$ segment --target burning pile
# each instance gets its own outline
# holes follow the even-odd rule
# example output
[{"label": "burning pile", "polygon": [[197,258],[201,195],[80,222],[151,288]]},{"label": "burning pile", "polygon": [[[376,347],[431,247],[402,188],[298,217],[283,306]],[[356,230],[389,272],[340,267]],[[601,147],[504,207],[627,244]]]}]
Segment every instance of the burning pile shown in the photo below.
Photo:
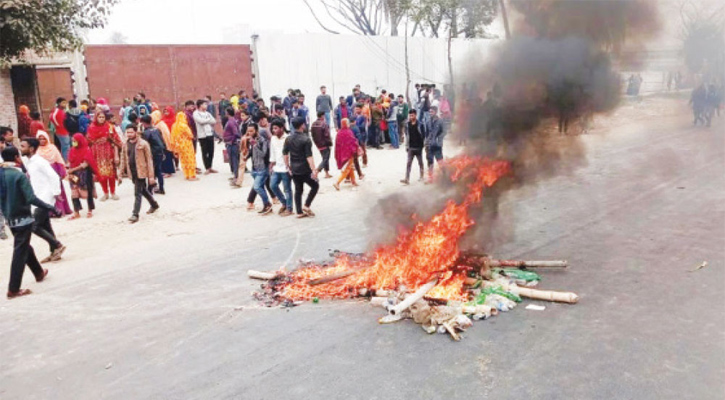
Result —
[{"label": "burning pile", "polygon": [[476,223],[469,217],[469,208],[481,202],[485,191],[510,172],[510,162],[469,156],[460,156],[446,161],[443,174],[452,182],[466,185],[466,191],[460,204],[450,199],[443,210],[426,222],[417,221],[412,229],[402,232],[393,244],[382,246],[367,254],[334,253],[334,261],[322,264],[306,262],[293,271],[267,274],[250,271],[250,277],[270,279],[262,287],[263,291],[255,294],[256,298],[269,306],[280,304],[288,306],[300,301],[319,299],[341,299],[369,295],[373,303],[386,307],[390,314],[379,321],[385,323],[411,317],[431,334],[441,328],[458,340],[458,330],[464,330],[472,323],[466,315],[471,315],[476,319],[485,319],[501,311],[507,311],[515,306],[521,296],[554,301],[577,302],[577,295],[534,290],[520,285],[531,286],[539,281],[538,275],[527,271],[507,267],[566,266],[566,262],[518,262],[494,260],[486,256],[460,252],[459,242],[468,229]]}]

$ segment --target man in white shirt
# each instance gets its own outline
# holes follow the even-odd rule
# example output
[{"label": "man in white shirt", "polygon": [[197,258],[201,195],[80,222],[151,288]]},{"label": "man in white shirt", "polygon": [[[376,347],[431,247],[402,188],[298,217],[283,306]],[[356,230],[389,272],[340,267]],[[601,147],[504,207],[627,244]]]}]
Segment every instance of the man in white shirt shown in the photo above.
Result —
[{"label": "man in white shirt", "polygon": [[217,122],[212,115],[206,110],[208,105],[206,100],[197,100],[197,108],[193,113],[193,117],[196,127],[198,141],[201,147],[202,159],[206,170],[205,174],[214,173],[219,172],[212,168],[214,153],[214,126]]},{"label": "man in white shirt", "polygon": [[[39,141],[34,138],[27,138],[22,140],[20,147],[21,153],[28,158],[25,164],[33,191],[39,199],[48,204],[55,204],[57,196],[61,194],[61,182],[59,176],[51,166],[49,162],[36,153],[39,146]],[[42,263],[60,260],[62,255],[66,248],[55,236],[50,220],[49,210],[35,207],[34,214],[33,233],[47,242],[50,247],[51,254],[40,262]]]},{"label": "man in white shirt", "polygon": [[[286,165],[283,152],[284,145],[287,138],[283,121],[275,119],[271,124],[272,128],[272,135],[270,143],[270,163],[271,181],[270,185],[272,190],[283,206],[279,212],[279,216],[289,216],[293,214],[292,201],[293,201],[291,183],[291,177]],[[284,195],[278,186],[281,181],[284,187]]]}]

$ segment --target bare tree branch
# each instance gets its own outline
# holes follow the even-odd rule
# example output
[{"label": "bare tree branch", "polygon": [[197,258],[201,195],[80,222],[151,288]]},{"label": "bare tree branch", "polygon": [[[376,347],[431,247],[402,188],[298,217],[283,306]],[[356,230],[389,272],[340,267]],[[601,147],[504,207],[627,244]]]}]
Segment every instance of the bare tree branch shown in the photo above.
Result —
[{"label": "bare tree branch", "polygon": [[308,0],[303,0],[305,4],[312,14],[314,18],[321,27],[326,31],[333,34],[339,34],[339,32],[333,30],[328,28],[322,23],[309,3]]}]

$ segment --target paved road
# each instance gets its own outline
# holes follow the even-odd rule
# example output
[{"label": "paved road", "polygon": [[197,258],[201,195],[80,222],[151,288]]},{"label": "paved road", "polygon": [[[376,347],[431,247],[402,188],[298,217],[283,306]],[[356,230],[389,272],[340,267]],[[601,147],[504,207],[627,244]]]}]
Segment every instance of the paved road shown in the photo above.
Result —
[{"label": "paved road", "polygon": [[[582,298],[576,306],[549,304],[543,313],[521,308],[475,325],[458,344],[443,335],[427,335],[411,321],[379,327],[380,310],[359,302],[325,302],[288,311],[256,308],[248,295],[256,284],[246,279],[245,270],[274,268],[292,257],[324,257],[328,247],[359,251],[366,246],[365,207],[374,204],[375,198],[359,200],[360,193],[345,193],[347,201],[322,200],[316,221],[256,224],[252,230],[229,215],[240,209],[211,214],[208,228],[195,234],[173,236],[151,243],[140,242],[103,247],[74,274],[69,263],[33,296],[0,304],[0,399],[475,399],[724,399],[725,353],[725,144],[722,118],[710,129],[692,128],[685,113],[651,117],[616,127],[605,136],[588,135],[589,164],[569,176],[555,178],[510,194],[502,203],[502,215],[511,221],[510,238],[495,253],[511,257],[568,258],[572,266],[566,273],[546,272],[542,288],[575,290]],[[687,272],[707,259],[709,266],[697,272]],[[377,152],[385,157],[403,157],[395,152]]]}]

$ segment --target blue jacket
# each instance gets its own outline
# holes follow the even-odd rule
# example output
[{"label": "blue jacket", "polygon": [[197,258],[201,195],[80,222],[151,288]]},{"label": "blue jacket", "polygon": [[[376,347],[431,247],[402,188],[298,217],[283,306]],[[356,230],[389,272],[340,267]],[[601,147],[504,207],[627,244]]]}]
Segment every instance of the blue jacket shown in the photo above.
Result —
[{"label": "blue jacket", "polygon": [[[335,121],[335,125],[337,129],[340,129],[342,117],[341,105],[338,104],[335,109],[334,112]],[[347,118],[352,122],[350,123],[354,122],[353,113],[353,111],[351,107],[347,106],[348,113],[348,117]]]},{"label": "blue jacket", "polygon": [[426,146],[443,147],[443,140],[445,136],[445,132],[441,119],[437,117],[429,119],[428,125],[426,130],[425,143]]},{"label": "blue jacket", "polygon": [[364,115],[362,114],[355,118],[355,123],[352,127],[356,137],[360,145],[366,144],[367,140],[367,131],[366,127],[367,121]]}]

